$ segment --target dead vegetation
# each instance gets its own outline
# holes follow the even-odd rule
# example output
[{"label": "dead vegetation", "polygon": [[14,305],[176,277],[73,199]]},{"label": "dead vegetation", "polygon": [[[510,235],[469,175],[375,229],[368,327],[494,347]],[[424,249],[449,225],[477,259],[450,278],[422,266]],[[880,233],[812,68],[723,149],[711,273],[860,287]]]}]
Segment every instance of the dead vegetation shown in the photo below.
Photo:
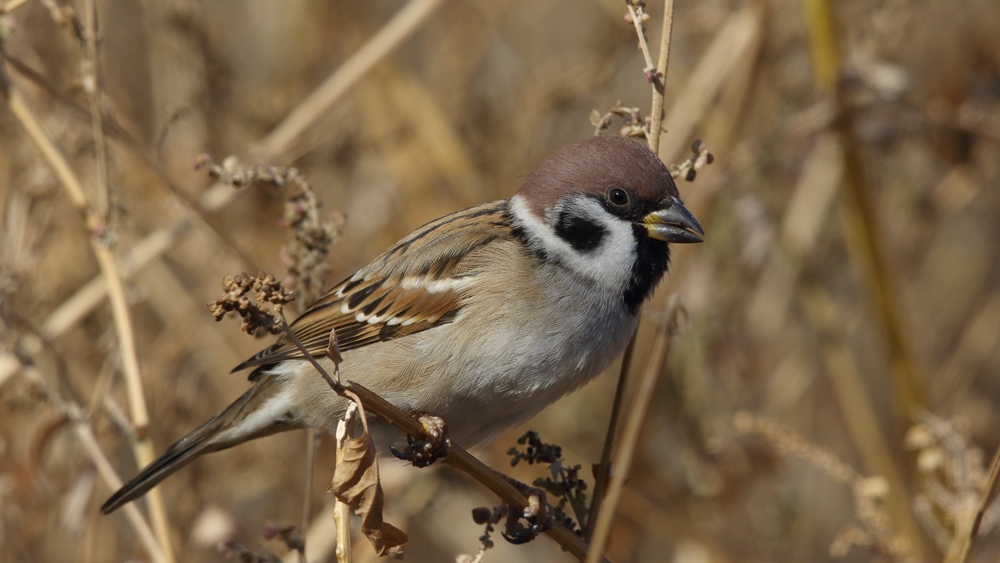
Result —
[{"label": "dead vegetation", "polygon": [[[117,479],[231,401],[246,385],[227,371],[266,344],[214,323],[204,308],[223,276],[242,271],[312,272],[300,289],[311,291],[344,277],[422,222],[467,205],[509,195],[545,152],[605,125],[642,131],[650,97],[646,63],[622,2],[454,2],[415,0],[405,3],[126,3],[8,0],[0,5],[5,97],[0,116],[0,560],[21,561],[219,560],[221,548],[238,557],[294,551],[306,493],[316,508],[303,534],[311,558],[332,553],[333,505],[324,488],[334,466],[334,438],[320,437],[310,486],[303,440],[290,433],[205,457],[161,485],[166,500],[138,503],[122,515],[96,516]],[[772,2],[712,1],[679,5],[675,14],[660,155],[693,169],[709,157],[691,142],[704,138],[718,161],[680,190],[709,235],[707,244],[674,250],[671,275],[647,310],[633,360],[641,371],[655,351],[668,294],[679,294],[686,315],[656,385],[604,552],[613,561],[820,561],[996,561],[995,451],[1000,440],[1000,244],[1000,14],[991,0]],[[407,532],[409,561],[447,560],[476,551],[484,528],[469,513],[496,498],[450,470],[418,470],[391,462],[380,465],[387,520]],[[616,379],[610,373],[530,423],[590,480],[589,465],[598,461]],[[552,541],[513,546],[498,540],[484,560],[568,561]],[[514,429],[479,456],[501,470],[521,429]],[[241,170],[283,189],[232,188],[224,175]],[[214,180],[195,168],[204,155],[239,155],[218,165]],[[660,5],[651,4],[650,44],[658,45]],[[529,483],[541,474],[521,463],[512,476]],[[55,168],[39,146],[56,149],[66,169]],[[358,544],[354,558],[368,561],[370,547]]]}]

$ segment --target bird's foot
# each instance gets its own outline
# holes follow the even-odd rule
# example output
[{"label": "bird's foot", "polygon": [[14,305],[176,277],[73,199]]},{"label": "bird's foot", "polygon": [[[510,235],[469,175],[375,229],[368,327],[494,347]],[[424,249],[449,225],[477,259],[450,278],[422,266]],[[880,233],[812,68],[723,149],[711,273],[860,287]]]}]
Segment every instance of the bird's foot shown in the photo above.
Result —
[{"label": "bird's foot", "polygon": [[390,446],[391,453],[398,458],[410,462],[417,467],[426,467],[447,455],[450,444],[447,428],[443,419],[439,417],[428,415],[421,415],[419,419],[424,429],[425,436],[420,439],[407,435],[408,446],[401,452]]},{"label": "bird's foot", "polygon": [[[501,534],[507,541],[513,544],[523,544],[531,541],[552,527],[553,523],[551,507],[547,501],[545,492],[541,489],[530,486],[512,479],[507,479],[528,498],[528,504],[520,514],[514,510],[508,510],[508,514],[505,529]],[[521,522],[522,518],[527,524]]]}]

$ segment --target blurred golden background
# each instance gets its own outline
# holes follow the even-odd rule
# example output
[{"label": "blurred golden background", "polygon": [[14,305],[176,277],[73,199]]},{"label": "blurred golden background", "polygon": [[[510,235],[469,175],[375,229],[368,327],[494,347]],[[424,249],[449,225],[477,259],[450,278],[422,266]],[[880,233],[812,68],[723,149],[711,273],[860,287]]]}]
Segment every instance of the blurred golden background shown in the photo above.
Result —
[{"label": "blurred golden background", "polygon": [[[815,0],[705,0],[676,6],[660,155],[668,164],[685,159],[692,140],[703,139],[717,158],[690,183],[679,182],[683,197],[708,234],[706,244],[674,249],[670,277],[646,308],[635,359],[639,369],[648,361],[651,332],[670,293],[678,293],[687,319],[661,375],[606,554],[613,561],[907,561],[956,560],[982,498],[1000,435],[1000,17],[995,0],[840,0],[829,15]],[[432,0],[353,2],[7,0],[0,5],[4,71],[72,166],[94,208],[109,210],[100,237],[123,274],[156,453],[242,394],[247,382],[229,369],[268,343],[241,335],[234,321],[215,324],[205,309],[228,273],[286,270],[279,251],[291,234],[280,225],[287,189],[217,186],[193,165],[204,152],[219,161],[231,154],[250,164],[293,165],[308,177],[328,215],[345,214],[344,235],[329,257],[332,284],[429,219],[475,203],[509,196],[547,151],[594,133],[587,115],[621,103],[649,112],[650,89],[623,2],[613,1]],[[111,491],[95,450],[126,480],[138,469],[127,434],[130,416],[115,324],[86,224],[5,97],[0,113],[0,561],[100,561],[150,560],[124,513],[98,517],[97,509]],[[308,488],[305,433],[285,433],[200,459],[162,484],[167,529],[177,561],[218,561],[223,540],[284,555],[282,543],[260,537],[265,525],[301,525],[306,489],[312,500],[310,560],[331,561],[327,486],[334,464],[330,438],[321,438]],[[387,519],[410,534],[409,561],[448,561],[477,551],[482,527],[472,523],[471,508],[496,504],[493,495],[448,468],[418,470],[383,461]],[[617,368],[527,424],[587,469],[599,459]],[[547,537],[516,547],[496,537],[485,561],[570,561]],[[987,507],[969,561],[1000,560],[999,507]],[[522,427],[476,453],[499,470]],[[99,17],[97,78],[87,42],[92,4]],[[661,4],[648,5],[650,45],[659,45]],[[104,143],[95,141],[92,112],[99,105],[106,118]],[[512,475],[528,482],[542,470],[518,465]],[[373,560],[363,538],[355,540],[356,561]]]}]

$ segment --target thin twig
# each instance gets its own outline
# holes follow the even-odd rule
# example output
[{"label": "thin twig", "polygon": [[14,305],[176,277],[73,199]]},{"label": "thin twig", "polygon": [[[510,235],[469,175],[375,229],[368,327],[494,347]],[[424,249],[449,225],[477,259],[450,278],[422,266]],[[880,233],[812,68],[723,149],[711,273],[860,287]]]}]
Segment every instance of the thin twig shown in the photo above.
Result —
[{"label": "thin twig", "polygon": [[[319,120],[320,116],[328,114],[336,103],[373,69],[375,65],[390,54],[428,19],[443,0],[412,0],[386,27],[398,21],[391,35],[385,29],[371,38],[354,56],[338,68],[268,135],[246,152],[253,157],[247,160],[270,161],[291,150],[291,144]],[[135,249],[142,248],[143,252],[126,253],[124,259],[126,263],[136,260],[136,269],[158,258],[169,250],[193,224],[192,217],[187,217],[153,231],[135,245]],[[71,327],[101,302],[109,285],[102,276],[97,276],[83,287],[89,291],[85,305],[74,309],[72,314],[63,318],[60,327],[63,331]],[[198,199],[198,207],[206,213],[214,212],[227,206],[239,192],[218,181]],[[0,355],[0,385],[4,384],[19,365],[18,357],[3,351]],[[46,334],[49,338],[60,336],[61,332]],[[43,326],[50,326],[51,316]],[[71,300],[83,297],[78,293]],[[134,257],[141,253],[142,259]]]},{"label": "thin twig", "polygon": [[250,151],[248,160],[254,161],[257,156],[269,161],[289,150],[305,131],[321,121],[330,108],[345,95],[382,60],[396,49],[435,13],[446,0],[411,0],[358,51],[301,103],[273,130]]},{"label": "thin twig", "polygon": [[[39,337],[28,333],[20,341],[21,352],[28,357],[35,357],[43,347],[43,340],[53,340],[74,326],[76,322],[98,306],[107,296],[108,285],[102,277],[97,277],[78,289],[76,293],[56,308],[38,329]],[[130,277],[148,266],[171,247],[176,240],[194,224],[189,221],[182,221],[152,234],[136,244],[120,263],[122,275]],[[0,353],[0,388],[20,368],[20,360],[15,354],[8,352]]]},{"label": "thin twig", "polygon": [[29,0],[10,0],[0,7],[0,15],[8,14],[31,1]]},{"label": "thin twig", "polygon": [[[20,92],[10,81],[5,69],[0,65],[0,91],[5,97],[12,115],[18,120],[47,163],[51,166],[86,225],[90,235],[88,239],[108,288],[113,318],[119,341],[119,351],[136,438],[132,443],[133,453],[139,466],[145,466],[154,459],[151,442],[146,434],[148,415],[143,392],[134,335],[123,284],[110,248],[104,243],[105,225],[90,205],[80,182],[36,115],[25,102]],[[169,541],[170,534],[161,494],[156,490],[148,497],[153,526],[167,561],[174,561]]]},{"label": "thin twig", "polygon": [[973,545],[978,534],[981,523],[986,510],[993,500],[1000,485],[1000,448],[999,446],[993,457],[991,470],[986,487],[981,496],[975,517],[968,535],[963,545],[959,556],[955,563],[965,563],[968,559]]},{"label": "thin twig", "polygon": [[659,55],[655,76],[653,81],[652,106],[650,117],[650,127],[648,140],[650,148],[654,153],[659,154],[659,142],[663,112],[663,106],[665,90],[665,83],[668,69],[674,10],[673,0],[665,0],[662,31]]},{"label": "thin twig", "polygon": [[308,527],[311,520],[312,506],[312,497],[311,492],[314,474],[314,464],[317,434],[315,430],[310,428],[306,432],[306,452],[303,507],[301,530],[303,531],[303,539],[302,548],[300,551],[300,563],[307,563],[306,552],[307,545],[305,535],[305,531]]},{"label": "thin twig", "polygon": [[677,327],[680,308],[678,298],[673,294],[668,302],[665,318],[658,325],[648,363],[638,383],[638,387],[634,393],[621,439],[613,463],[615,470],[611,477],[603,509],[599,513],[586,559],[586,563],[595,563],[600,561],[610,533],[616,509],[638,445],[639,437],[653,394],[655,384],[661,373],[664,362],[669,353],[673,335]]},{"label": "thin twig", "polygon": [[[97,442],[92,426],[84,408],[71,400],[61,397],[34,365],[26,364],[21,368],[26,377],[31,381],[43,392],[50,404],[69,420],[80,444],[97,469],[105,484],[112,490],[120,488],[123,483]],[[132,527],[140,541],[153,561],[162,562],[168,561],[149,524],[135,504],[128,504],[123,509],[126,519]]]},{"label": "thin twig", "polygon": [[[201,202],[189,194],[168,176],[157,155],[134,137],[112,115],[102,114],[104,134],[121,146],[137,156],[171,193],[186,211],[192,214],[201,226],[205,228],[227,248],[234,252],[242,263],[248,265],[249,270],[260,270],[253,257],[242,249],[231,235],[220,227],[219,222],[208,216],[214,210],[205,205],[209,198],[202,198]],[[11,68],[45,92],[49,96],[71,110],[71,114],[92,121],[92,112],[74,99],[60,91],[41,74],[16,57],[8,57]]]},{"label": "thin twig", "polygon": [[648,46],[643,27],[642,18],[632,0],[626,0],[627,7],[631,21],[635,28],[639,41],[639,45],[643,54],[646,65],[644,71],[648,72],[656,68],[653,62]]},{"label": "thin twig", "polygon": [[[898,286],[889,266],[888,253],[879,235],[876,206],[872,198],[873,193],[858,140],[854,130],[855,112],[846,98],[847,93],[839,80],[842,57],[839,46],[834,6],[829,0],[805,0],[804,6],[815,79],[818,88],[834,102],[837,116],[832,123],[832,131],[837,135],[842,151],[844,182],[841,190],[843,234],[846,240],[850,260],[874,306],[873,315],[886,348],[892,380],[897,421],[909,421],[925,400],[918,365],[901,315]],[[906,499],[912,496],[905,481],[901,480],[892,498],[892,514],[907,540],[920,558],[926,549],[924,539]],[[894,473],[902,474],[894,457],[888,456],[885,463]],[[854,362],[853,354],[844,351],[845,361]],[[856,437],[857,445],[864,451],[868,446]],[[842,401],[846,413],[854,406]]]},{"label": "thin twig", "polygon": [[100,30],[96,4],[95,0],[86,0],[85,5],[86,48],[89,63],[88,76],[84,75],[84,84],[90,86],[85,88],[88,94],[92,127],[95,144],[95,155],[97,190],[97,196],[93,211],[107,224],[111,211],[107,153],[103,122],[100,55],[98,43]]},{"label": "thin twig", "polygon": [[857,359],[847,343],[843,330],[845,323],[836,304],[829,294],[816,280],[806,278],[798,290],[802,310],[807,320],[815,329],[819,338],[819,358],[823,363],[828,374],[832,390],[843,413],[843,422],[845,430],[855,443],[864,462],[867,473],[879,475],[889,481],[891,493],[887,499],[893,519],[911,546],[919,552],[919,528],[911,510],[903,472],[895,462],[889,442],[878,422],[878,410],[865,390],[864,381]]},{"label": "thin twig", "polygon": [[[335,551],[337,563],[351,563],[353,558],[351,526],[350,522],[351,510],[349,505],[337,499],[334,514],[337,542]],[[344,444],[353,437],[357,410],[352,403],[342,421],[338,423],[336,438],[337,442],[336,455],[336,463],[339,467],[343,460]]]},{"label": "thin twig", "polygon": [[[585,537],[588,541],[592,539],[603,502],[610,472],[614,442],[617,437],[622,404],[627,387],[638,328],[637,326],[624,353],[607,432],[598,469],[585,529]],[[651,150],[658,155],[659,142],[664,94],[664,87],[669,55],[673,16],[673,0],[665,0],[663,26],[658,63],[653,83],[651,120],[648,141]],[[648,59],[648,50],[645,37],[640,26],[636,23],[636,31],[640,43]],[[628,3],[633,22],[637,21],[634,5]]]},{"label": "thin twig", "polygon": [[854,112],[850,103],[844,99],[846,93],[839,80],[841,55],[837,42],[837,30],[832,4],[827,0],[807,0],[805,4],[815,77],[818,86],[834,100],[837,109],[833,129],[839,137],[843,151],[845,182],[842,192],[843,202],[844,235],[848,242],[849,255],[855,268],[861,273],[870,297],[875,304],[875,315],[888,350],[901,418],[909,419],[914,411],[924,404],[922,378],[901,316],[897,284],[889,269],[886,250],[878,234],[878,220],[867,173],[854,131]]},{"label": "thin twig", "polygon": [[584,538],[589,542],[592,537],[605,495],[611,468],[611,459],[621,417],[621,410],[628,382],[638,331],[637,327],[631,338],[623,356],[611,412],[600,461],[597,468],[594,487],[585,528]]}]

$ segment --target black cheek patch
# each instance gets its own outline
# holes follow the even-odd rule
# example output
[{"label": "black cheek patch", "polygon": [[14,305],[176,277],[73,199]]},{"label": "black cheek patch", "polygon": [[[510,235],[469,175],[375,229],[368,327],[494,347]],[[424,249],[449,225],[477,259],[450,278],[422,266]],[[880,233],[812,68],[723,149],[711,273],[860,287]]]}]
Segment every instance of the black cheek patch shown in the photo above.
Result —
[{"label": "black cheek patch", "polygon": [[568,243],[576,250],[582,252],[590,252],[599,247],[603,239],[608,233],[602,225],[563,211],[555,224],[555,231],[557,235]]},{"label": "black cheek patch", "polygon": [[634,314],[645,300],[651,296],[655,288],[666,272],[669,261],[669,248],[666,242],[653,239],[646,236],[643,228],[639,226],[634,226],[634,231],[637,241],[637,258],[633,265],[629,283],[625,290],[623,297],[627,310]]}]

